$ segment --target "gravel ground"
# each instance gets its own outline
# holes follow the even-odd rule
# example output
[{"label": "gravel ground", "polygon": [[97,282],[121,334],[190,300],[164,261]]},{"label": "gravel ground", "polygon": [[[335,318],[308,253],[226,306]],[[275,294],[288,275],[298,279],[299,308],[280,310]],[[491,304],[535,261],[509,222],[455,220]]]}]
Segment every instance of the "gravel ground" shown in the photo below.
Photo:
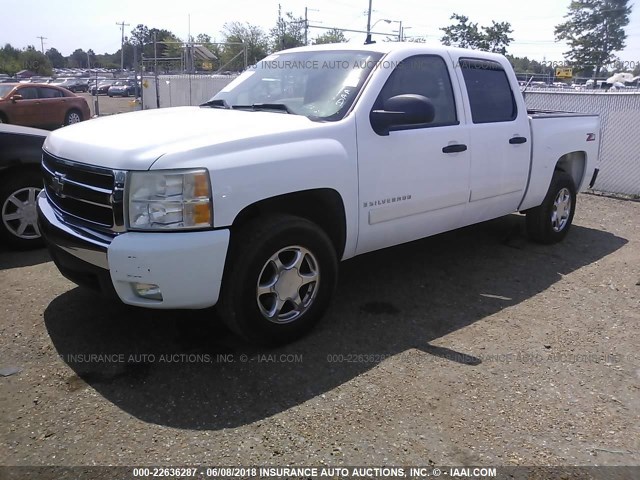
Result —
[{"label": "gravel ground", "polygon": [[637,326],[640,319],[640,203],[581,194],[573,229],[564,243],[549,247],[529,243],[522,234],[523,218],[515,215],[441,236],[362,256],[343,264],[337,299],[324,321],[309,337],[277,350],[256,349],[242,344],[216,321],[213,311],[155,312],[113,304],[62,279],[44,251],[14,253],[0,249],[1,368],[19,367],[20,372],[0,379],[0,410],[2,419],[0,465],[289,465],[606,465],[640,465],[640,337]]}]

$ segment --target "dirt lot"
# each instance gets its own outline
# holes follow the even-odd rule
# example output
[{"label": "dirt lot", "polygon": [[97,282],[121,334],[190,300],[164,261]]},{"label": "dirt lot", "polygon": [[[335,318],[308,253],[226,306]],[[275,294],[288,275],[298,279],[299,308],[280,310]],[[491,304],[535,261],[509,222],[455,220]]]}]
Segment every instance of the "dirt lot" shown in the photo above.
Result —
[{"label": "dirt lot", "polygon": [[581,194],[574,227],[563,244],[548,247],[529,243],[522,234],[523,217],[515,216],[356,258],[342,265],[338,296],[325,321],[309,337],[279,350],[255,349],[242,344],[215,321],[213,312],[154,312],[116,305],[75,287],[60,276],[44,251],[16,253],[0,250],[1,368],[17,367],[20,372],[0,379],[1,465],[197,465],[428,465],[640,465],[640,455],[640,203]]}]

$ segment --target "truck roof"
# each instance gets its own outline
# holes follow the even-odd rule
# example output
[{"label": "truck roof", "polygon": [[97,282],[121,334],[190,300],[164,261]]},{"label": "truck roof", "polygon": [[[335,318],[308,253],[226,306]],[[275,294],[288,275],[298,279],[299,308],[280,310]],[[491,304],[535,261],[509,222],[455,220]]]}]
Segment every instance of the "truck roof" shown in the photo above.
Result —
[{"label": "truck roof", "polygon": [[323,51],[338,50],[369,51],[385,54],[397,51],[405,51],[409,53],[443,54],[447,52],[454,52],[458,55],[468,55],[480,59],[499,61],[506,58],[500,54],[476,50],[445,46],[426,43],[408,42],[381,42],[367,45],[357,42],[349,42],[347,43],[341,43],[314,45],[299,47],[281,51],[275,52],[267,58],[284,53],[291,53],[307,51]]}]

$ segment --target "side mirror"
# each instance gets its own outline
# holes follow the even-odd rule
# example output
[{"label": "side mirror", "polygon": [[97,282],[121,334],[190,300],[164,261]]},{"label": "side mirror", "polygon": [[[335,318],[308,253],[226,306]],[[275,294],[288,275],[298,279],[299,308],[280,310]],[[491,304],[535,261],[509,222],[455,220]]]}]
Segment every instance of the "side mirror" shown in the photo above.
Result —
[{"label": "side mirror", "polygon": [[393,127],[419,125],[431,123],[435,117],[435,108],[431,100],[425,96],[413,94],[404,94],[392,97],[386,100],[383,105],[383,110],[373,110],[370,115],[370,120],[372,127],[377,134],[382,135],[388,135]]},{"label": "side mirror", "polygon": [[22,95],[18,94],[15,94],[11,96],[11,101],[14,103],[16,103],[16,101],[21,100],[23,99]]}]

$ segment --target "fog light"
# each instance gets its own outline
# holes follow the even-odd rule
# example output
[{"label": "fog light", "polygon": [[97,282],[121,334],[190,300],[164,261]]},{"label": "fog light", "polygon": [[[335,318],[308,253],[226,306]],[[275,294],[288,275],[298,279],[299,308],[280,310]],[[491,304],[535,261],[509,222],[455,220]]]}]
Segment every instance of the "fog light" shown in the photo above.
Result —
[{"label": "fog light", "polygon": [[136,295],[142,298],[161,301],[163,300],[162,294],[159,286],[154,284],[140,283],[133,283],[133,288]]}]

